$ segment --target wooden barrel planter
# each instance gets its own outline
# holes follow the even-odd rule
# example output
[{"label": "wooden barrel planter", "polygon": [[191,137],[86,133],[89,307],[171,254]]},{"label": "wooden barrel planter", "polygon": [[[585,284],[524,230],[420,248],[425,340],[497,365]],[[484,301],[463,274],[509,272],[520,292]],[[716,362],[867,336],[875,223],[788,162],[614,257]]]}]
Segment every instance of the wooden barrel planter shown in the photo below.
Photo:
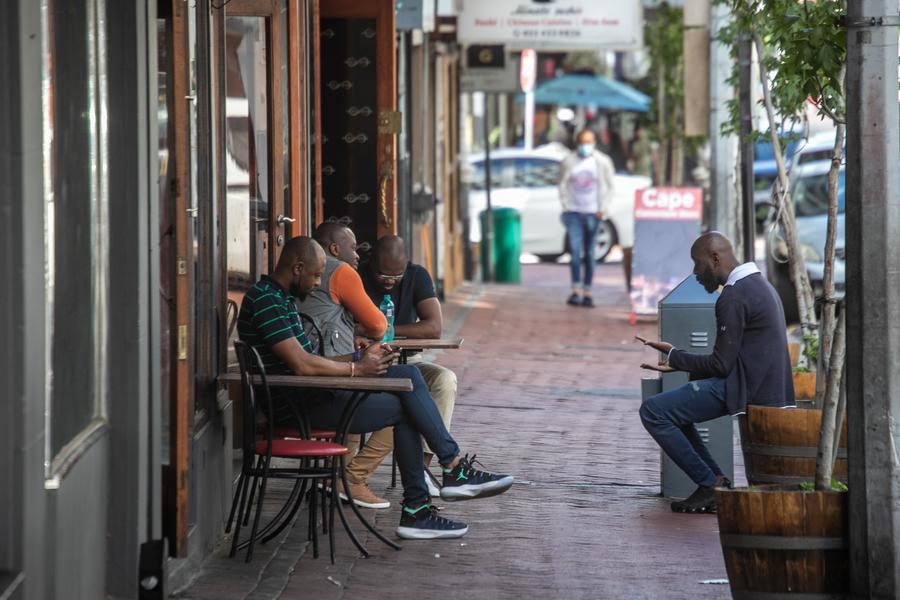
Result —
[{"label": "wooden barrel planter", "polygon": [[[741,441],[747,479],[751,485],[766,484],[797,484],[815,481],[816,458],[821,422],[821,409],[788,409],[749,405],[746,413],[739,418]],[[845,419],[842,426],[839,448],[833,478],[846,482],[848,477],[846,446],[847,429]]]},{"label": "wooden barrel planter", "polygon": [[801,491],[798,486],[761,486],[757,488],[716,489],[718,522],[722,549],[733,600],[784,600],[794,597],[806,600],[822,600],[846,597],[849,589],[847,511],[847,492]]},{"label": "wooden barrel planter", "polygon": [[816,372],[802,372],[793,372],[792,377],[795,397],[799,404],[801,403],[815,400],[816,394]]}]

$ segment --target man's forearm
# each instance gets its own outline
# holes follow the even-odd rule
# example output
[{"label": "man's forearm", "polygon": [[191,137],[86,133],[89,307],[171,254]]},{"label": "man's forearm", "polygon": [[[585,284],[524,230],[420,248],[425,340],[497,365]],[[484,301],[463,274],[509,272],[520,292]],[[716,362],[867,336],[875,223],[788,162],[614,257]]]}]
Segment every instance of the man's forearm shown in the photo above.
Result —
[{"label": "man's forearm", "polygon": [[394,334],[398,337],[405,337],[415,339],[436,339],[441,337],[441,326],[430,321],[420,321],[407,325],[394,325]]},{"label": "man's forearm", "polygon": [[395,325],[395,335],[399,337],[403,337],[415,339],[435,339],[440,337],[441,333],[441,329],[440,325],[432,321],[419,321],[415,323],[404,325]]}]

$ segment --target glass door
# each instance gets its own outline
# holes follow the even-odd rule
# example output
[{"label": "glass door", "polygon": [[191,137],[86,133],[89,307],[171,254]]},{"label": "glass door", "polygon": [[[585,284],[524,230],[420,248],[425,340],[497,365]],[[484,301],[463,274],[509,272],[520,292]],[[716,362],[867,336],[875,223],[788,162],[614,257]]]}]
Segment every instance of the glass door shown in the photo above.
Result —
[{"label": "glass door", "polygon": [[[288,187],[284,167],[287,150],[283,141],[284,88],[281,84],[282,74],[280,2],[247,2],[233,0],[226,7],[225,30],[225,158],[226,199],[225,204],[226,240],[227,301],[239,309],[245,291],[263,275],[271,272],[280,254],[291,218],[286,217],[285,191]],[[238,331],[233,328],[228,344],[229,365],[233,364],[233,343]]]}]

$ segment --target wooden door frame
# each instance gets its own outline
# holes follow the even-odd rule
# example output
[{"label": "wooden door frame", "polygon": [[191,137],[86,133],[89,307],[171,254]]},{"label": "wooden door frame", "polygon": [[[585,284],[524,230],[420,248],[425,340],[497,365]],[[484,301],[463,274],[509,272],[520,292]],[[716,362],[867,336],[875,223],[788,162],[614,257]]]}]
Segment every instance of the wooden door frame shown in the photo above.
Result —
[{"label": "wooden door frame", "polygon": [[190,181],[191,156],[188,106],[190,67],[188,56],[188,5],[181,0],[171,0],[171,27],[172,103],[174,140],[171,146],[174,156],[170,155],[168,164],[175,164],[175,179],[173,183],[174,203],[173,217],[174,227],[175,264],[170,267],[174,275],[175,303],[170,359],[173,363],[171,371],[169,442],[170,456],[165,472],[166,490],[166,511],[172,511],[173,521],[169,521],[173,556],[187,557],[189,466],[189,449],[194,408],[193,362],[188,349],[192,347],[193,261],[188,259],[192,246],[192,218],[189,212],[191,200]]},{"label": "wooden door frame", "polygon": [[[378,115],[385,111],[397,111],[396,17],[394,0],[328,0],[319,6],[319,0],[315,0],[314,7],[319,9],[313,20],[316,107],[315,121],[316,133],[316,221],[321,223],[324,213],[321,194],[321,145],[318,141],[322,138],[321,89],[320,18],[371,18],[376,20],[376,70]],[[375,183],[379,194],[379,207],[377,219],[377,237],[397,233],[397,135],[378,132],[377,141],[377,179]],[[385,182],[384,191],[385,196],[381,199],[382,179],[387,168],[390,178]]]},{"label": "wooden door frame", "polygon": [[290,216],[296,220],[285,232],[287,238],[299,235],[307,235],[311,233],[309,218],[309,160],[310,150],[308,90],[310,85],[309,68],[309,59],[305,33],[310,31],[308,15],[309,0],[288,0],[288,34],[289,112],[290,128],[289,135],[290,145],[291,189]]}]

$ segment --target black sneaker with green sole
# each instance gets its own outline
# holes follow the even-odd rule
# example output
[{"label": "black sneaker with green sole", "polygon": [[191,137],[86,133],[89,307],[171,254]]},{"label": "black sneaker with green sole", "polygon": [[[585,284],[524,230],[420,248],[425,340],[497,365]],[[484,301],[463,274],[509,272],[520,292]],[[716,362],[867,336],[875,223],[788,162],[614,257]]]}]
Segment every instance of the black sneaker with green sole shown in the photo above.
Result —
[{"label": "black sneaker with green sole", "polygon": [[395,530],[398,537],[405,539],[450,539],[462,537],[468,532],[468,526],[464,523],[453,521],[440,516],[436,507],[429,504],[425,504],[417,508],[403,507],[399,527]]},{"label": "black sneaker with green sole", "polygon": [[473,465],[477,463],[474,454],[470,460],[467,454],[453,470],[443,469],[443,484],[440,491],[440,497],[446,502],[459,501],[494,496],[502,493],[510,488],[515,479],[510,475],[499,475],[476,469]]}]

